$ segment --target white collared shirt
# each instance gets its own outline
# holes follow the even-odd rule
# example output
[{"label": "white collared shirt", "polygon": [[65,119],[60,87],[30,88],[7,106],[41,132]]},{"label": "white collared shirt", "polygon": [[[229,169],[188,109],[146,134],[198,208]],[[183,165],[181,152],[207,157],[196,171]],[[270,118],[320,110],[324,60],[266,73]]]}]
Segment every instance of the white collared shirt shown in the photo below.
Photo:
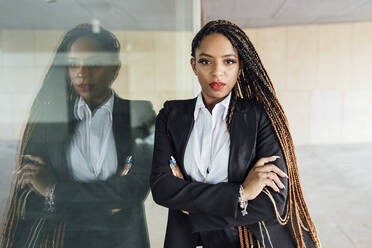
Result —
[{"label": "white collared shirt", "polygon": [[92,112],[84,100],[80,97],[75,104],[74,109],[74,115],[79,121],[75,130],[67,154],[67,159],[70,170],[74,179],[78,181],[85,182],[96,180],[105,180],[115,173],[117,169],[117,153],[112,128],[112,116],[114,100],[114,93],[100,106]]},{"label": "white collared shirt", "polygon": [[193,181],[215,184],[221,182],[228,182],[228,161],[230,149],[230,136],[227,129],[226,120],[228,110],[231,96],[231,93],[222,101],[215,105],[211,114],[204,104],[201,93],[197,97],[194,113],[194,125],[188,142],[186,147],[184,159],[184,165],[186,173],[191,177]]}]

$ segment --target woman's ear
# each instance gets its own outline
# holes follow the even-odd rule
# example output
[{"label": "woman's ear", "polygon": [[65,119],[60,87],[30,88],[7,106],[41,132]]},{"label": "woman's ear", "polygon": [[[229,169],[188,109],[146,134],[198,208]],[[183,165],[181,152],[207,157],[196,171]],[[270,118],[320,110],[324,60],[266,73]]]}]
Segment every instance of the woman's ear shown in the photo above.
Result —
[{"label": "woman's ear", "polygon": [[194,57],[193,56],[190,60],[190,62],[193,72],[194,70],[195,75],[197,75],[196,65],[196,61]]},{"label": "woman's ear", "polygon": [[119,63],[119,64],[113,67],[113,73],[114,77],[113,75],[113,80],[111,81],[115,81],[117,77],[121,67],[121,63]]}]

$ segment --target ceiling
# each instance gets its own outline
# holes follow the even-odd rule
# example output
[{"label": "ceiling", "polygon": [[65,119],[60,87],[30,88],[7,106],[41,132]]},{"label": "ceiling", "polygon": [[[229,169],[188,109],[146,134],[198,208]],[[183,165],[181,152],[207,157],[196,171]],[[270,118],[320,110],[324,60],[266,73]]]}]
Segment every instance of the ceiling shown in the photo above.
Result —
[{"label": "ceiling", "polygon": [[0,28],[19,29],[68,29],[78,24],[86,22],[90,22],[94,19],[98,19],[104,26],[111,29],[134,30],[192,30],[192,0],[89,0],[0,0]]},{"label": "ceiling", "polygon": [[314,24],[349,22],[372,21],[372,1],[368,0],[227,0],[202,0],[202,19],[205,24],[208,21],[222,18],[227,19],[235,23],[244,28],[249,28],[271,26]]},{"label": "ceiling", "polygon": [[[192,10],[193,0],[0,0],[0,28],[19,29],[67,29],[84,22],[90,22],[94,19],[98,19],[105,26],[112,29],[135,30],[192,30]],[[244,28],[255,27],[290,25],[328,23],[366,21],[372,21],[372,1],[368,0],[201,0],[203,22],[222,18],[231,20]]]}]

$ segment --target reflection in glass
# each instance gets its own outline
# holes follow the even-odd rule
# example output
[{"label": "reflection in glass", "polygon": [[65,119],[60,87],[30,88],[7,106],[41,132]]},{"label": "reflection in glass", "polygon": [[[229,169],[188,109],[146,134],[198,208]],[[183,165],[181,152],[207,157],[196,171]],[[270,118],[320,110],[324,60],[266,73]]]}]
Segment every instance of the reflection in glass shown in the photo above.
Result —
[{"label": "reflection in glass", "polygon": [[16,176],[16,183],[13,189],[1,239],[1,247],[112,247],[148,247],[149,243],[144,213],[143,202],[149,192],[149,177],[152,151],[152,133],[155,115],[150,102],[122,100],[111,88],[119,72],[121,63],[119,57],[120,43],[113,33],[101,27],[98,31],[89,24],[82,24],[72,29],[65,34],[33,104],[22,139]]}]

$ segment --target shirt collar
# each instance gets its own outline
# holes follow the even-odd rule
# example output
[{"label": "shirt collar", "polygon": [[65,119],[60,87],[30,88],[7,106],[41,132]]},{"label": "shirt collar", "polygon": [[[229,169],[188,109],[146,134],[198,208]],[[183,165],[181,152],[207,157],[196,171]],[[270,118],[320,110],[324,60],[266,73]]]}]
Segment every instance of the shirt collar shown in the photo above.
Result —
[{"label": "shirt collar", "polygon": [[[231,96],[231,91],[225,98],[224,100],[220,102],[215,105],[214,109],[217,108],[223,107],[224,109],[223,120],[227,119],[226,118],[230,102]],[[202,94],[201,92],[200,92],[197,97],[194,113],[194,120],[196,120],[201,109],[206,108],[203,101]]]},{"label": "shirt collar", "polygon": [[[82,97],[79,97],[76,102],[74,108],[74,113],[75,117],[79,120],[82,120],[86,118],[88,113],[92,114],[90,109],[89,107]],[[94,110],[95,111],[100,110],[98,109],[107,110],[110,114],[110,118],[112,121],[112,116],[114,101],[114,93],[115,92],[111,91],[111,96],[106,99],[103,103]]]}]

